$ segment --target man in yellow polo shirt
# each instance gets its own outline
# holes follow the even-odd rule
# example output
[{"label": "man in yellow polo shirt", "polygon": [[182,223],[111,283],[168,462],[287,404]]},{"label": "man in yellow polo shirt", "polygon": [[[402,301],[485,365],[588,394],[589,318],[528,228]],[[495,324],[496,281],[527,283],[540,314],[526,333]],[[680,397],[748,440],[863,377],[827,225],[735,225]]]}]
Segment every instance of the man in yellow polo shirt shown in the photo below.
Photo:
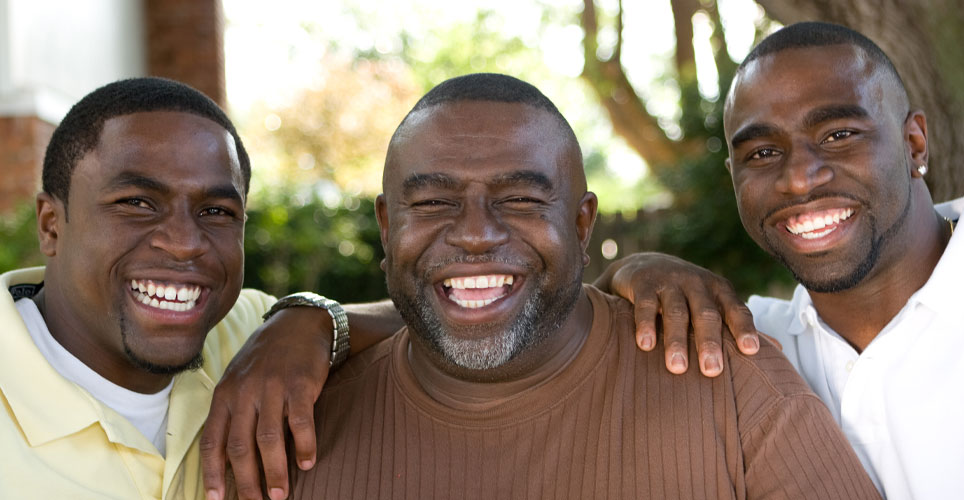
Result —
[{"label": "man in yellow polo shirt", "polygon": [[187,86],[167,80],[144,78],[116,82],[94,91],[74,106],[54,133],[44,161],[42,193],[37,198],[38,233],[41,251],[48,257],[48,267],[13,271],[0,275],[0,319],[3,331],[0,363],[0,498],[204,498],[197,437],[208,411],[214,384],[235,352],[258,325],[274,298],[253,290],[242,291],[244,211],[250,176],[249,160],[233,125],[214,102]]}]

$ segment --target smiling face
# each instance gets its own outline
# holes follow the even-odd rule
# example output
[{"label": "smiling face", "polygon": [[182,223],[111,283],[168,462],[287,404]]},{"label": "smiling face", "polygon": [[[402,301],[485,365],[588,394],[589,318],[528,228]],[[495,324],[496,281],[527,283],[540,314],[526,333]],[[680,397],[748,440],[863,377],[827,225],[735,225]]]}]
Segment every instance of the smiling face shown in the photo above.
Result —
[{"label": "smiling face", "polygon": [[926,140],[922,151],[913,151],[906,137],[927,134],[922,115],[908,113],[905,95],[892,75],[869,60],[860,49],[844,44],[820,47],[785,49],[750,62],[737,76],[727,102],[724,122],[730,154],[727,165],[731,172],[741,218],[748,233],[763,248],[781,260],[807,289],[823,293],[853,288],[887,260],[897,258],[899,251],[891,242],[904,235],[911,206],[912,172],[917,164],[926,162]]},{"label": "smiling face", "polygon": [[376,206],[386,257],[384,262],[389,292],[417,340],[422,343],[443,363],[470,370],[486,370],[503,366],[547,337],[567,318],[580,294],[584,252],[595,213],[595,196],[587,192],[579,154],[554,115],[526,104],[480,101],[457,101],[428,107],[408,117],[392,144],[384,176],[384,191]]},{"label": "smiling face", "polygon": [[67,214],[62,202],[42,193],[37,204],[42,249],[49,257],[44,290],[45,317],[53,335],[71,352],[105,377],[121,385],[146,388],[169,379],[169,374],[197,364],[206,333],[228,313],[238,296],[243,277],[244,184],[233,139],[225,129],[210,120],[189,113],[171,112],[145,112],[119,116],[106,121],[97,147],[79,161],[71,177]]}]

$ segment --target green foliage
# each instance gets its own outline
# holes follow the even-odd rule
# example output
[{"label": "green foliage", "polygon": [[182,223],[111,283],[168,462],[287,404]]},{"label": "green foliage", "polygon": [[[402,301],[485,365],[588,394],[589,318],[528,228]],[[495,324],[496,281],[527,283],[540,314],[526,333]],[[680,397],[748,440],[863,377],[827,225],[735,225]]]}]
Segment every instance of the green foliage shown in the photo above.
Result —
[{"label": "green foliage", "polygon": [[43,254],[39,253],[34,205],[30,203],[25,203],[8,214],[0,216],[0,273],[14,269],[44,264]]},{"label": "green foliage", "polygon": [[377,225],[374,216],[374,204],[371,199],[344,197],[339,203],[325,202],[315,195],[301,196],[285,191],[262,197],[260,206],[249,208],[245,242],[245,286],[258,288],[278,296],[298,291],[309,290],[329,295],[343,302],[371,301],[385,298],[384,276],[378,265],[383,257]]}]

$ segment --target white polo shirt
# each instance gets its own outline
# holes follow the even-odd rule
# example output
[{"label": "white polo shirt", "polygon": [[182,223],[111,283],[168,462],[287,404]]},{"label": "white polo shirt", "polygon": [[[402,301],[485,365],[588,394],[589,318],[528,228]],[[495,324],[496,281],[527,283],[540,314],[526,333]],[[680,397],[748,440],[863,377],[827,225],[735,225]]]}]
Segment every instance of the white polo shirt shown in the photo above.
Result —
[{"label": "white polo shirt", "polygon": [[[805,288],[798,286],[791,301],[754,296],[748,302],[758,330],[774,337],[783,344],[783,351],[815,392],[828,406],[876,485],[887,499],[941,499],[964,498],[964,231],[957,230],[931,276],[862,353],[858,354],[848,343],[821,320]],[[946,217],[957,218],[964,206],[964,198],[936,207]]]}]

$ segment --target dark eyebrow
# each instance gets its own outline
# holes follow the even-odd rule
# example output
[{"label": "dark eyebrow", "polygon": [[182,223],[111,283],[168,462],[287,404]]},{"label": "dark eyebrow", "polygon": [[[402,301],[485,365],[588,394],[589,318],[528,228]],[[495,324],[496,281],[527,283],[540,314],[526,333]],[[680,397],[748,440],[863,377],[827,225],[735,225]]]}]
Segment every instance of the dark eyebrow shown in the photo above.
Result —
[{"label": "dark eyebrow", "polygon": [[416,173],[409,176],[403,182],[403,192],[407,194],[414,190],[426,187],[434,187],[446,189],[455,189],[459,184],[455,179],[450,176],[441,173],[419,174]]},{"label": "dark eyebrow", "polygon": [[492,179],[492,183],[497,186],[502,186],[523,184],[535,187],[548,192],[553,190],[554,184],[547,176],[540,172],[529,170],[518,171],[498,176]]},{"label": "dark eyebrow", "polygon": [[[157,193],[163,195],[171,194],[174,190],[172,187],[153,178],[138,174],[129,172],[122,172],[113,178],[107,187],[112,190],[116,190],[131,187],[139,188]],[[232,184],[208,187],[203,192],[203,198],[228,199],[243,204],[243,198],[236,188]]]},{"label": "dark eyebrow", "polygon": [[112,179],[107,187],[112,190],[115,190],[130,187],[135,187],[164,194],[168,194],[171,190],[168,186],[152,178],[131,172],[121,172]]},{"label": "dark eyebrow", "polygon": [[732,147],[735,148],[741,144],[760,137],[775,135],[778,133],[778,129],[772,125],[766,124],[752,124],[742,129],[735,134],[731,140]]},{"label": "dark eyebrow", "polygon": [[231,200],[243,205],[244,203],[243,197],[233,185],[223,185],[219,186],[215,186],[204,189],[204,198],[211,199],[226,199]]},{"label": "dark eyebrow", "polygon": [[865,118],[870,115],[863,107],[856,105],[842,105],[838,106],[831,106],[814,109],[805,116],[803,125],[807,128],[811,128],[825,122],[839,119],[852,118]]}]

